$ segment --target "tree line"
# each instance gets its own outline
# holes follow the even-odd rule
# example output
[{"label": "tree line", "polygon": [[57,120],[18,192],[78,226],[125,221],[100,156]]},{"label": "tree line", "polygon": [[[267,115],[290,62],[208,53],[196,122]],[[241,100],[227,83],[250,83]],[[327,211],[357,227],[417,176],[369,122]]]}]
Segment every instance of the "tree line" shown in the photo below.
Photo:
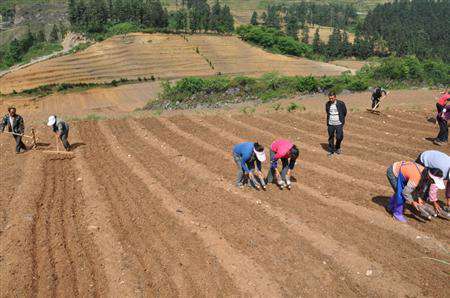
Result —
[{"label": "tree line", "polygon": [[362,34],[373,39],[377,47],[386,50],[391,53],[401,56],[408,55],[414,55],[420,58],[439,58],[445,61],[450,61],[450,21],[448,14],[450,10],[450,1],[446,0],[417,0],[407,1],[403,0],[383,4],[378,6],[368,13],[361,28]]},{"label": "tree line", "polygon": [[131,23],[140,28],[146,28],[165,29],[189,32],[216,32],[220,33],[231,32],[234,30],[234,19],[231,13],[230,8],[226,5],[222,6],[218,0],[211,7],[206,0],[183,0],[179,9],[169,13],[160,0],[69,0],[69,19],[72,26],[75,30],[88,33],[101,33],[107,31],[108,27],[121,23]]},{"label": "tree line", "polygon": [[10,43],[5,45],[0,48],[0,68],[7,68],[15,64],[23,62],[26,57],[31,58],[35,56],[50,54],[53,51],[62,49],[58,43],[64,36],[68,29],[62,24],[58,25],[54,24],[49,34],[45,34],[44,28],[34,33],[29,29],[23,37],[19,39],[13,39]]},{"label": "tree line", "polygon": [[278,29],[281,29],[283,23],[287,28],[289,27],[293,29],[302,27],[306,23],[315,24],[323,26],[335,27],[342,29],[356,24],[357,18],[357,14],[356,9],[352,5],[336,3],[323,3],[305,2],[303,1],[299,3],[268,5],[266,11],[259,16],[254,11],[250,22],[254,25],[261,24]]}]

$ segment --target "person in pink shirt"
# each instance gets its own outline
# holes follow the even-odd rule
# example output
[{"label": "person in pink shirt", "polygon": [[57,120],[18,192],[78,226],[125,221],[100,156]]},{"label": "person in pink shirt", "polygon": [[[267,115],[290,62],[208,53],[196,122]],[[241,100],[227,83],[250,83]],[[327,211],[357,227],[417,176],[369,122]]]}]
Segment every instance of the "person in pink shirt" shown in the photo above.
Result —
[{"label": "person in pink shirt", "polygon": [[439,131],[438,136],[434,139],[434,144],[440,146],[448,144],[448,124],[450,109],[449,103],[450,101],[450,95],[449,91],[445,91],[441,96],[436,104],[437,112],[436,119],[439,126]]},{"label": "person in pink shirt", "polygon": [[[274,183],[274,175],[278,186],[282,189],[286,186],[289,190],[291,187],[291,173],[295,166],[295,164],[299,154],[298,148],[289,140],[280,139],[275,141],[271,144],[270,151],[270,160],[271,164],[267,178],[268,183]],[[278,169],[278,162],[281,158],[282,168],[281,175]]]}]

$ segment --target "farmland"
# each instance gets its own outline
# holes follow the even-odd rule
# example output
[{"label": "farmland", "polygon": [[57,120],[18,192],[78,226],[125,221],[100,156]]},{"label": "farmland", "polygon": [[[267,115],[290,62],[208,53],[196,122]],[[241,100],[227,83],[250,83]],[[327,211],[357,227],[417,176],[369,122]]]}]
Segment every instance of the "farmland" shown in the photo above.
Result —
[{"label": "farmland", "polygon": [[[73,159],[44,154],[39,150],[20,155],[12,154],[12,139],[0,134],[1,167],[4,171],[1,188],[0,248],[2,295],[9,296],[77,296],[98,295],[143,296],[150,295],[173,296],[332,296],[448,296],[448,265],[439,261],[448,262],[448,222],[439,218],[424,224],[408,215],[408,224],[395,223],[384,209],[391,192],[385,177],[385,169],[390,163],[403,159],[415,159],[418,153],[433,146],[426,138],[435,135],[437,129],[425,119],[432,114],[433,90],[394,91],[381,117],[356,110],[367,105],[367,93],[344,96],[352,112],[348,119],[343,155],[329,160],[321,146],[326,140],[322,99],[313,97],[303,99],[307,112],[270,111],[270,106],[262,107],[249,115],[236,110],[174,113],[156,117],[145,114],[115,120],[93,121],[71,121],[71,140],[75,148]],[[230,153],[233,144],[245,140],[257,140],[267,145],[277,137],[291,138],[300,147],[300,158],[295,173],[296,181],[291,191],[281,191],[271,186],[267,192],[258,192],[248,189],[240,190],[234,187],[235,168]],[[26,121],[35,123],[40,143],[48,149],[54,147],[52,135],[39,119],[41,106],[34,112],[25,112]],[[60,114],[68,115],[74,108],[63,104]]]},{"label": "farmland", "polygon": [[103,42],[96,44],[81,52],[52,59],[8,74],[0,78],[0,92],[5,93],[17,92],[47,84],[91,82],[109,82],[123,78],[134,79],[152,76],[157,79],[176,79],[188,76],[210,76],[220,74],[235,74],[258,75],[271,71],[276,71],[288,75],[338,75],[347,68],[301,58],[289,57],[269,53],[245,43],[233,36],[196,35],[184,37],[177,35],[151,34],[141,34],[137,33],[124,36],[116,36]]}]

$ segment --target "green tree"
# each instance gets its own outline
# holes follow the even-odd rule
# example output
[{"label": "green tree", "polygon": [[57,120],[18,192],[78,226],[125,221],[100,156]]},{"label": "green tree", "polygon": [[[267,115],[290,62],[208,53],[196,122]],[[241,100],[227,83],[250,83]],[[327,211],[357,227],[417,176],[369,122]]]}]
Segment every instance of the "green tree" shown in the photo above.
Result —
[{"label": "green tree", "polygon": [[341,35],[339,29],[335,28],[334,27],[331,36],[330,34],[329,40],[326,47],[326,52],[327,56],[331,58],[335,58],[340,56],[342,46]]},{"label": "green tree", "polygon": [[265,25],[269,27],[272,27],[278,30],[280,29],[280,18],[278,10],[276,6],[274,5],[269,5],[267,11],[267,16],[265,21]]},{"label": "green tree", "polygon": [[303,43],[308,44],[309,42],[309,28],[307,24],[304,24],[302,31],[301,40]]},{"label": "green tree", "polygon": [[317,28],[314,35],[312,45],[313,51],[318,54],[322,54],[324,50],[323,48],[323,44],[320,38],[319,28]]},{"label": "green tree", "polygon": [[226,5],[225,5],[222,10],[221,13],[221,22],[223,27],[224,32],[233,32],[234,30],[234,19],[231,13],[230,7]]},{"label": "green tree", "polygon": [[53,43],[58,42],[59,40],[59,36],[58,27],[54,24],[51,31],[49,38],[49,41]]},{"label": "green tree", "polygon": [[215,2],[211,9],[210,22],[210,26],[211,30],[218,32],[221,32],[223,29],[223,21],[221,20],[222,10],[222,9],[218,0]]},{"label": "green tree", "polygon": [[44,29],[39,30],[36,34],[36,38],[35,38],[38,43],[44,42],[46,41],[46,37]]},{"label": "green tree", "polygon": [[288,11],[288,12],[285,17],[286,29],[286,33],[289,37],[290,36],[296,40],[298,40],[298,32],[300,27],[296,16],[292,11]]},{"label": "green tree", "polygon": [[348,33],[344,30],[342,34],[342,38],[341,51],[343,56],[348,57],[352,55],[352,46],[350,42],[349,43],[349,38]]},{"label": "green tree", "polygon": [[253,13],[251,17],[250,23],[252,24],[250,25],[258,25],[258,15],[256,11],[253,11]]},{"label": "green tree", "polygon": [[261,19],[262,23],[262,24],[266,25],[267,23],[267,16],[266,12],[262,12],[260,19]]}]

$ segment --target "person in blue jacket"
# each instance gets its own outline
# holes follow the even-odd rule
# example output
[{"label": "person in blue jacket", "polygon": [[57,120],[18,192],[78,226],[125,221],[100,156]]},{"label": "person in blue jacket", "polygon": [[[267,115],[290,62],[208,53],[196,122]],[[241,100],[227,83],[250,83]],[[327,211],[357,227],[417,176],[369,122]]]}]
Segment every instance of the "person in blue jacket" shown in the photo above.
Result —
[{"label": "person in blue jacket", "polygon": [[[264,147],[258,143],[250,142],[246,142],[235,145],[233,149],[233,157],[238,169],[236,184],[239,187],[243,187],[244,183],[247,181],[251,182],[257,189],[261,188],[266,189],[266,184],[262,174],[261,167],[261,163],[266,160],[266,156],[264,151]],[[256,175],[259,179],[260,183],[259,184],[255,177]]]}]

